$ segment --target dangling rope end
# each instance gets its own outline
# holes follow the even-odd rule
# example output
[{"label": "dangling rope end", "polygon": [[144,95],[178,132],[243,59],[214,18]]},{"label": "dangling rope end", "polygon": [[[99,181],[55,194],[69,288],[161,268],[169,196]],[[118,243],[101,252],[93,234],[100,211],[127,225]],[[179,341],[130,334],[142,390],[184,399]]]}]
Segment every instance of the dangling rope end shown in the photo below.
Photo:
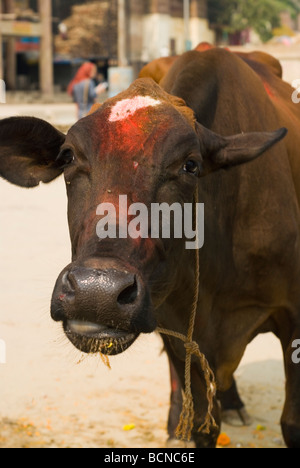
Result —
[{"label": "dangling rope end", "polygon": [[179,424],[176,430],[176,437],[180,440],[190,442],[192,437],[192,433],[194,422],[194,408],[192,395],[191,394],[187,397],[185,397],[183,404],[183,409],[180,418]]},{"label": "dangling rope end", "polygon": [[218,429],[218,427],[213,416],[208,414],[206,415],[205,421],[202,426],[201,425],[197,432],[201,432],[205,434],[210,434],[212,429]]}]

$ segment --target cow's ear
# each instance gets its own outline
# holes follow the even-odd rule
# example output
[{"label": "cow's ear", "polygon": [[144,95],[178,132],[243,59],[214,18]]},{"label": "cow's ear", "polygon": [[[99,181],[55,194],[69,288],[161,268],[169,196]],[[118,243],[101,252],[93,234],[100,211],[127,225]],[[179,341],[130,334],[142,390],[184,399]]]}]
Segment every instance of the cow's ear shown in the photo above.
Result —
[{"label": "cow's ear", "polygon": [[38,186],[40,182],[49,183],[61,174],[63,170],[56,161],[61,146],[65,140],[65,135],[57,130],[50,124],[42,120],[31,117],[14,117],[6,119],[0,121],[0,176],[12,183],[19,186],[29,188]]},{"label": "cow's ear", "polygon": [[203,159],[203,176],[207,174],[221,169],[225,169],[243,164],[253,160],[257,158],[285,137],[287,133],[287,129],[283,128],[273,132],[258,132],[241,134],[228,137],[223,137],[205,128],[197,123],[196,130],[198,135]]}]

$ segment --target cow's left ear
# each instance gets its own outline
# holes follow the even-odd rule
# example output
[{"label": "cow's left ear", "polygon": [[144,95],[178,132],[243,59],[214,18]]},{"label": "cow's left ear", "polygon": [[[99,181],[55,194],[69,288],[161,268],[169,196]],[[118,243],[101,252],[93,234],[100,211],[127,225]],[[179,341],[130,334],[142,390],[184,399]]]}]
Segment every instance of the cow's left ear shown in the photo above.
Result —
[{"label": "cow's left ear", "polygon": [[251,161],[257,158],[285,137],[287,133],[287,129],[283,128],[273,132],[258,132],[241,134],[228,137],[223,137],[205,128],[197,123],[196,126],[196,131],[199,138],[202,156],[204,161],[203,164],[203,171],[201,175],[203,176],[220,169],[224,169],[240,165]]},{"label": "cow's left ear", "polygon": [[0,176],[12,183],[19,186],[29,188],[38,186],[40,182],[46,183],[50,182],[60,175],[63,171],[56,161],[61,146],[65,140],[65,135],[60,132],[47,122],[33,117],[13,117],[0,121]]}]

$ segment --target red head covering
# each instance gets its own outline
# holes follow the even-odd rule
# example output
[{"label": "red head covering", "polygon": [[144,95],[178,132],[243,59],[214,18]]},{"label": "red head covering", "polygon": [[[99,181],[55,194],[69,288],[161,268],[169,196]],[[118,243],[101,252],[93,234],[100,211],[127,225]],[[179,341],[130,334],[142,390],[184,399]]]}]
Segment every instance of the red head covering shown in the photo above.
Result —
[{"label": "red head covering", "polygon": [[74,86],[82,81],[86,80],[90,78],[91,78],[92,71],[94,70],[95,66],[96,65],[90,62],[86,62],[80,67],[75,76],[68,86],[67,90],[68,94],[72,95]]}]

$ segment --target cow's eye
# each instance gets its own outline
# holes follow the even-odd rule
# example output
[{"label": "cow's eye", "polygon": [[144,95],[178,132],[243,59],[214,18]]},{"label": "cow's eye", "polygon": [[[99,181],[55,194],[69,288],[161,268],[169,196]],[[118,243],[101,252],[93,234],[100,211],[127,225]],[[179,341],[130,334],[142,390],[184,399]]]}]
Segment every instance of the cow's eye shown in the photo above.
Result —
[{"label": "cow's eye", "polygon": [[198,177],[200,174],[201,170],[200,165],[197,161],[193,160],[189,160],[184,164],[183,169],[183,170],[186,174],[187,173],[194,175]]},{"label": "cow's eye", "polygon": [[73,151],[70,149],[63,149],[56,160],[56,162],[59,166],[59,167],[63,169],[67,167],[73,163],[75,159],[75,157]]}]

